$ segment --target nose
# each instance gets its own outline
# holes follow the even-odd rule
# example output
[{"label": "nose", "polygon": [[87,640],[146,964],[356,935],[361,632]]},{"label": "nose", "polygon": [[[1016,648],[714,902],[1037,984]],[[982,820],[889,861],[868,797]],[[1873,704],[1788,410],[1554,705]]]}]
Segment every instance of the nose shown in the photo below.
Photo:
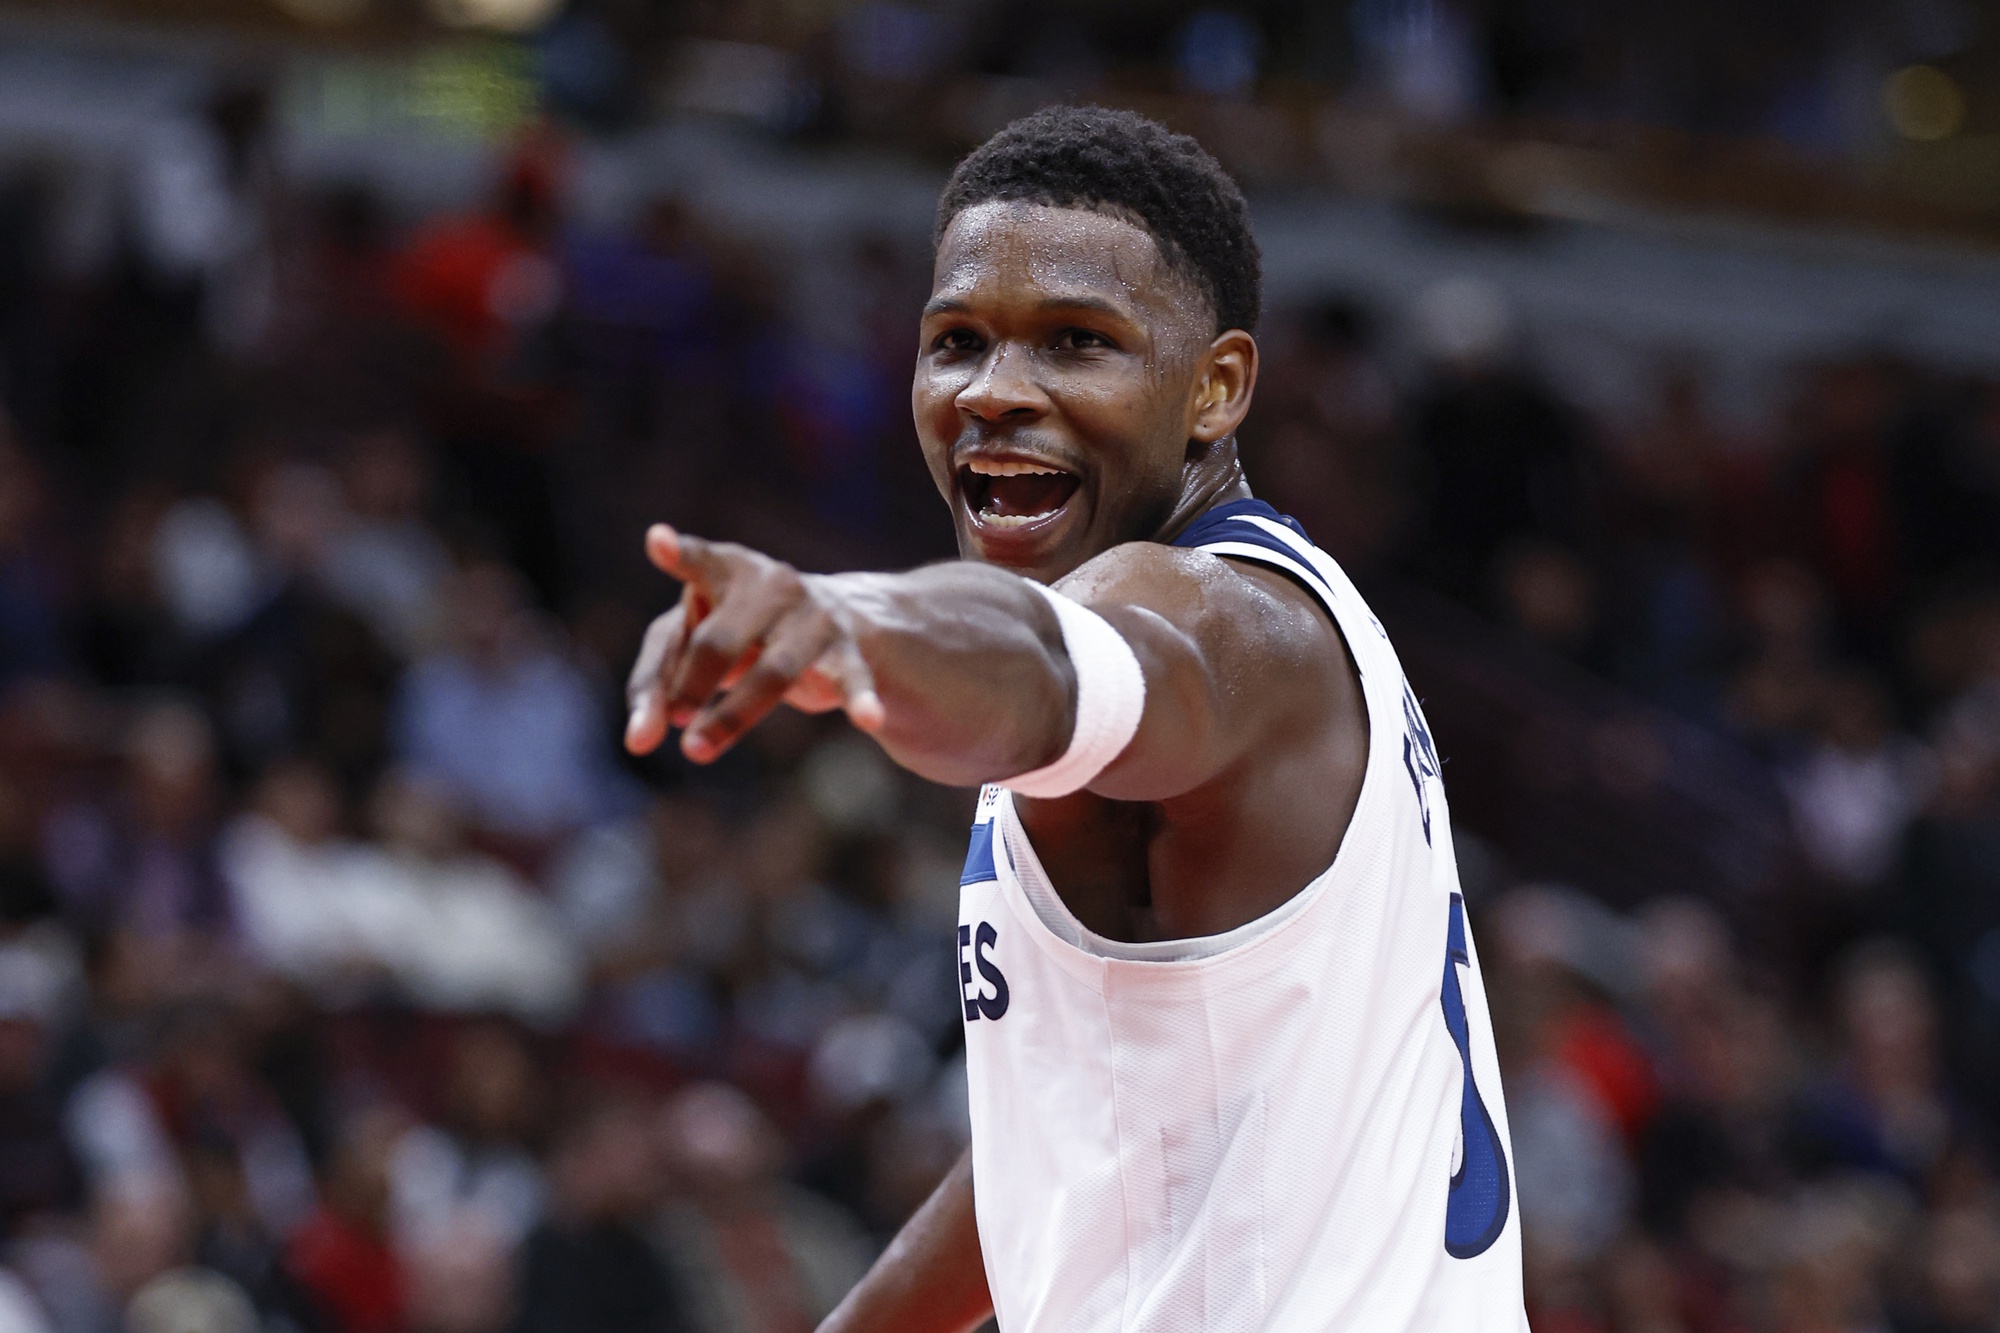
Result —
[{"label": "nose", "polygon": [[1008,418],[1019,419],[1037,417],[1047,410],[1047,398],[1033,378],[1029,352],[1011,343],[1002,342],[995,344],[971,380],[956,396],[955,403],[961,411],[987,422],[998,423]]}]

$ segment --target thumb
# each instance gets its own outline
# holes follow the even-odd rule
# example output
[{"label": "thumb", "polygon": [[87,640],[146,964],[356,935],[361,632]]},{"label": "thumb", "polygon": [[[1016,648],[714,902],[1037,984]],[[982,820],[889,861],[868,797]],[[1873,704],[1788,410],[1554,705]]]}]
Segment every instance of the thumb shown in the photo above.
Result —
[{"label": "thumb", "polygon": [[836,675],[842,695],[842,706],[853,725],[865,733],[874,734],[886,723],[886,710],[875,688],[871,672],[859,650],[851,641],[836,650]]}]

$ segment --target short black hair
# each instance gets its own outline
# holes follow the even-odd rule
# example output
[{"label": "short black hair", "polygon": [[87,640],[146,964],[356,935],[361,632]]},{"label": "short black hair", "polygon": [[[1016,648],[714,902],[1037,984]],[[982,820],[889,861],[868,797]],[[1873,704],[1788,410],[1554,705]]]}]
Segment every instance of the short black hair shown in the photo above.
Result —
[{"label": "short black hair", "polygon": [[1220,165],[1197,141],[1136,113],[1093,106],[1052,106],[1010,123],[956,165],[939,200],[933,243],[941,239],[953,218],[969,207],[992,201],[1014,201],[1109,212],[1138,224],[1152,236],[1168,266],[1193,281],[1212,306],[1219,332],[1235,328],[1254,332],[1261,310],[1261,258],[1241,191]]}]

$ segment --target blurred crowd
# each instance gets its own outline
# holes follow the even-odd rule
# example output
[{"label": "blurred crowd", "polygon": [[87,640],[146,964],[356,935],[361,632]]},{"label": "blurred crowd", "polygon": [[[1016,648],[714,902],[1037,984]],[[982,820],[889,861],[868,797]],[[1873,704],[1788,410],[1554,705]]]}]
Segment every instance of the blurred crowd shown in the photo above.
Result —
[{"label": "blurred crowd", "polygon": [[[967,1134],[951,927],[970,796],[913,782],[838,721],[782,714],[712,768],[622,756],[620,679],[645,622],[673,593],[640,557],[644,524],[663,518],[815,567],[897,567],[949,554],[949,527],[918,459],[904,394],[929,256],[872,234],[805,274],[667,195],[612,232],[571,222],[561,141],[525,141],[474,210],[405,221],[360,189],[304,193],[278,177],[255,91],[218,93],[172,179],[132,181],[109,261],[79,273],[46,255],[50,180],[31,170],[0,182],[0,1329],[8,1333],[623,1333],[810,1330],[960,1152]],[[1710,412],[1697,348],[1660,364],[1656,404],[1627,420],[1596,419],[1552,389],[1496,293],[1447,284],[1414,311],[1371,311],[1334,295],[1273,315],[1247,453],[1253,484],[1349,564],[1396,634],[1421,695],[1438,660],[1528,722],[1585,692],[1642,723],[1599,733],[1594,785],[1642,808],[1688,762],[1696,783],[1725,755],[1770,797],[1772,855],[1729,882],[1690,875],[1641,900],[1561,877],[1478,791],[1570,762],[1559,746],[1482,758],[1434,712],[1503,1054],[1537,1329],[1944,1333],[2000,1323],[1999,1085],[1991,1056],[2000,1018],[2000,386],[1870,354],[1801,368],[1779,411],[1755,428]],[[1676,727],[1703,738],[1700,763],[1652,740]]]},{"label": "blurred crowd", "polygon": [[[115,264],[71,279],[43,253],[49,182],[30,171],[0,188],[0,341],[6,410],[0,476],[0,1329],[73,1333],[811,1330],[958,1154],[967,1134],[950,939],[969,798],[919,788],[841,726],[788,714],[715,768],[627,761],[618,746],[622,677],[645,619],[673,596],[638,548],[645,521],[663,516],[819,563],[904,564],[945,550],[942,515],[905,523],[916,462],[898,364],[866,299],[809,333],[786,321],[759,255],[737,251],[663,199],[631,234],[593,235],[565,226],[562,151],[531,142],[502,173],[489,208],[393,227],[361,192],[294,198],[261,156],[257,96],[221,94],[179,196],[133,189]],[[854,290],[907,314],[921,297],[924,259],[859,245]]]},{"label": "blurred crowd", "polygon": [[[1729,423],[1706,407],[1697,351],[1661,358],[1655,404],[1625,420],[1592,419],[1540,377],[1497,292],[1446,282],[1408,314],[1424,369],[1398,374],[1366,312],[1339,300],[1285,317],[1264,341],[1273,354],[1249,443],[1254,483],[1341,555],[1375,593],[1417,685],[1494,678],[1467,696],[1482,710],[1525,714],[1516,754],[1454,753],[1454,726],[1432,708],[1455,810],[1506,1076],[1535,1326],[1537,1330],[1985,1330],[2000,1322],[2000,1197],[1994,1173],[2000,950],[2000,384],[1869,352],[1802,367],[1762,428]],[[1782,849],[1745,880],[1693,877],[1643,896],[1551,876],[1546,847],[1479,797],[1498,780],[1663,806],[1676,769],[1764,789]],[[1611,686],[1611,717],[1581,755],[1552,740],[1573,697]],[[1485,629],[1406,612],[1416,587],[1482,613]],[[1719,817],[1677,835],[1719,843],[1726,862],[1734,828]],[[1547,771],[1575,763],[1596,777],[1564,785]],[[1680,727],[1701,747],[1663,744]]]},{"label": "blurred crowd", "polygon": [[963,0],[941,5],[899,0],[826,0],[663,7],[606,0],[571,0],[538,39],[557,58],[549,90],[567,112],[604,126],[644,117],[648,80],[664,69],[680,107],[751,117],[784,132],[819,138],[853,135],[932,144],[1031,108],[1034,98],[1180,94],[1231,101],[1338,94],[1346,105],[1430,124],[1479,123],[1591,126],[1600,137],[1644,126],[1698,135],[1757,136],[1822,161],[1859,160],[1881,149],[1890,136],[1881,105],[1882,81],[1897,67],[1932,61],[1974,86],[1990,86],[1993,33],[1989,9],[1975,0],[1842,0],[1821,4],[1692,0],[1661,12],[1564,0],[1168,0]]}]

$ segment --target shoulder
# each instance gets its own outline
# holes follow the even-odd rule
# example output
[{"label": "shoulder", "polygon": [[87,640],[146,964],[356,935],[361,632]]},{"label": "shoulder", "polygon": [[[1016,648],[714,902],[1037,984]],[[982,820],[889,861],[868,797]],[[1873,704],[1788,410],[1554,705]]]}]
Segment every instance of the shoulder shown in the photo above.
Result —
[{"label": "shoulder", "polygon": [[1093,600],[1153,591],[1195,590],[1213,586],[1232,573],[1227,564],[1205,551],[1150,542],[1131,542],[1111,548],[1090,560],[1056,583],[1057,590],[1088,605]]},{"label": "shoulder", "polygon": [[1246,638],[1280,654],[1285,648],[1321,650],[1339,637],[1324,608],[1295,579],[1277,569],[1196,548],[1141,542],[1121,545],[1099,555],[1054,585],[1058,591],[1104,615],[1125,607],[1152,614],[1199,638],[1221,633],[1231,639]]}]

